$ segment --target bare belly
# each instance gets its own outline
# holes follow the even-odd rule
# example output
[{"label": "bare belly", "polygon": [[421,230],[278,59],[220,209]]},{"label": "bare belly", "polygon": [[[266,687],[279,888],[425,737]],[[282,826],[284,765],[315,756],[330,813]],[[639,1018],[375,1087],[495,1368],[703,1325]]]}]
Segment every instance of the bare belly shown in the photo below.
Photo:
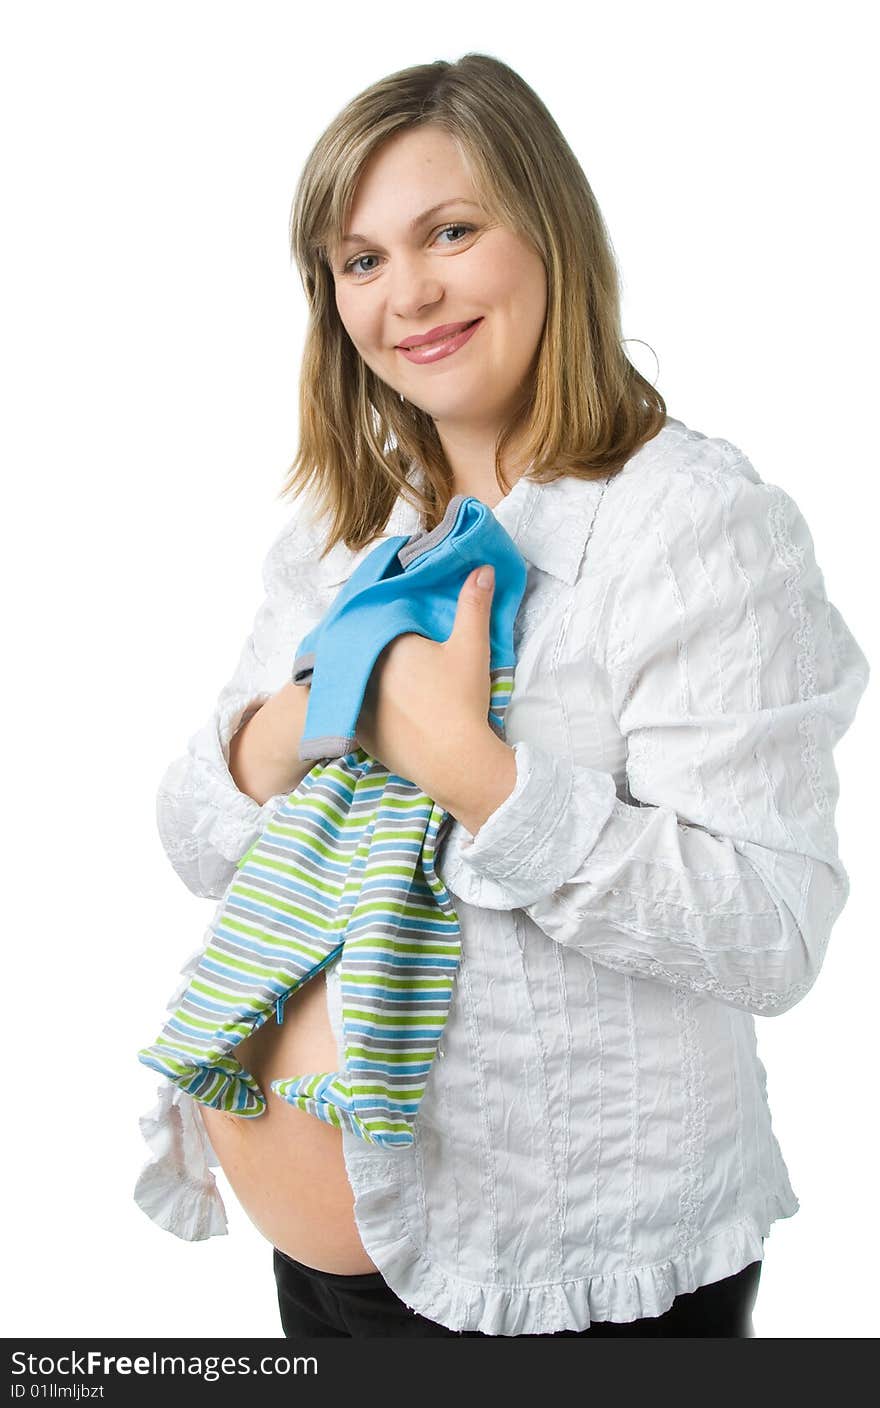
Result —
[{"label": "bare belly", "polygon": [[239,1044],[235,1055],[257,1080],[268,1100],[263,1115],[244,1119],[201,1104],[197,1106],[221,1166],[237,1198],[259,1232],[282,1251],[309,1266],[339,1274],[362,1274],[378,1270],[360,1241],[353,1214],[354,1197],[345,1170],[341,1131],[288,1104],[268,1088],[273,1079],[337,1070],[339,1062],[326,1004],[325,976],[319,973],[285,1003],[281,1025],[271,1016],[258,1031]]}]

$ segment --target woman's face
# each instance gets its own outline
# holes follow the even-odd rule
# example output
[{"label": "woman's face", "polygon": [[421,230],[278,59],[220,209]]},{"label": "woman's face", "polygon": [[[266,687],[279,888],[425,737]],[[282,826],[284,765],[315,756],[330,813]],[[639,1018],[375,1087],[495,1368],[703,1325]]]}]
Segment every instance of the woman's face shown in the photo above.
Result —
[{"label": "woman's face", "polygon": [[[358,234],[331,252],[339,317],[359,354],[380,379],[434,419],[440,433],[482,428],[493,433],[505,422],[536,355],[545,320],[547,296],[544,262],[523,237],[491,220],[482,207],[453,138],[440,128],[428,125],[396,134],[375,152],[361,175],[344,233]],[[400,342],[443,325],[476,321],[476,329],[457,350],[418,365],[400,351]]]}]

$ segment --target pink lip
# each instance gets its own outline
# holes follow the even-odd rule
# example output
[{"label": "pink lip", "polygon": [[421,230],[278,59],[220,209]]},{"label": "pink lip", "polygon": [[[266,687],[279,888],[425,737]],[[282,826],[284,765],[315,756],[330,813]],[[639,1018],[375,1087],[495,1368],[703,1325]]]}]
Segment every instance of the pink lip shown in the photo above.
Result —
[{"label": "pink lip", "polygon": [[[455,352],[468,341],[482,323],[482,317],[469,324],[446,325],[445,329],[433,330],[433,335],[439,335],[442,340],[427,342],[433,336],[429,334],[416,343],[413,339],[407,339],[405,344],[399,344],[398,348],[407,359],[419,365],[439,360]],[[447,336],[443,336],[443,332],[451,328],[452,332]]]},{"label": "pink lip", "polygon": [[398,346],[402,349],[407,349],[427,343],[436,341],[447,337],[465,328],[472,319],[468,321],[441,325],[433,328],[423,335],[414,335],[403,340]]}]

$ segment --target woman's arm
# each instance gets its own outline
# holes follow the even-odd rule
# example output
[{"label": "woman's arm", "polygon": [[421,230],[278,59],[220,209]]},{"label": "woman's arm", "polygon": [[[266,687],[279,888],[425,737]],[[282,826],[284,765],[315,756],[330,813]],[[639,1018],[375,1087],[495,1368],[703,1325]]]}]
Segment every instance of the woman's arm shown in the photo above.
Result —
[{"label": "woman's arm", "polygon": [[269,697],[235,734],[229,744],[229,772],[238,789],[262,807],[268,800],[291,793],[314,765],[314,760],[301,761],[298,757],[298,749],[305,723],[309,688],[288,682],[276,693]]},{"label": "woman's arm", "polygon": [[467,836],[443,878],[465,901],[491,908],[523,908],[548,937],[616,970],[682,986],[766,1016],[788,1010],[813,985],[850,885],[838,855],[834,816],[839,787],[831,751],[850,724],[868,680],[868,662],[826,594],[807,525],[793,500],[778,487],[763,483],[746,460],[717,473],[681,469],[660,486],[657,507],[615,589],[605,662],[620,730],[627,740],[629,793],[638,805],[618,800],[611,774],[579,766],[527,742],[516,743],[517,786],[471,840]]}]

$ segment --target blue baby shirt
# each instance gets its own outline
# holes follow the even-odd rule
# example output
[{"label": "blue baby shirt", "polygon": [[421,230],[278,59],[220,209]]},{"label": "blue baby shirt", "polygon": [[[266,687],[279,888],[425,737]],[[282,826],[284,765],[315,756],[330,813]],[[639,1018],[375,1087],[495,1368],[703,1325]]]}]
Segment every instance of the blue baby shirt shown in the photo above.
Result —
[{"label": "blue baby shirt", "polygon": [[515,667],[513,628],[527,580],[527,565],[508,533],[482,501],[459,493],[452,498],[440,523],[432,531],[386,539],[359,564],[321,621],[299,643],[291,677],[297,684],[311,684],[299,755],[301,760],[338,758],[357,748],[356,727],[370,674],[382,649],[400,634],[412,632],[440,642],[452,633],[460,590],[467,575],[478,566],[490,562],[496,571],[490,626],[490,670]]}]

